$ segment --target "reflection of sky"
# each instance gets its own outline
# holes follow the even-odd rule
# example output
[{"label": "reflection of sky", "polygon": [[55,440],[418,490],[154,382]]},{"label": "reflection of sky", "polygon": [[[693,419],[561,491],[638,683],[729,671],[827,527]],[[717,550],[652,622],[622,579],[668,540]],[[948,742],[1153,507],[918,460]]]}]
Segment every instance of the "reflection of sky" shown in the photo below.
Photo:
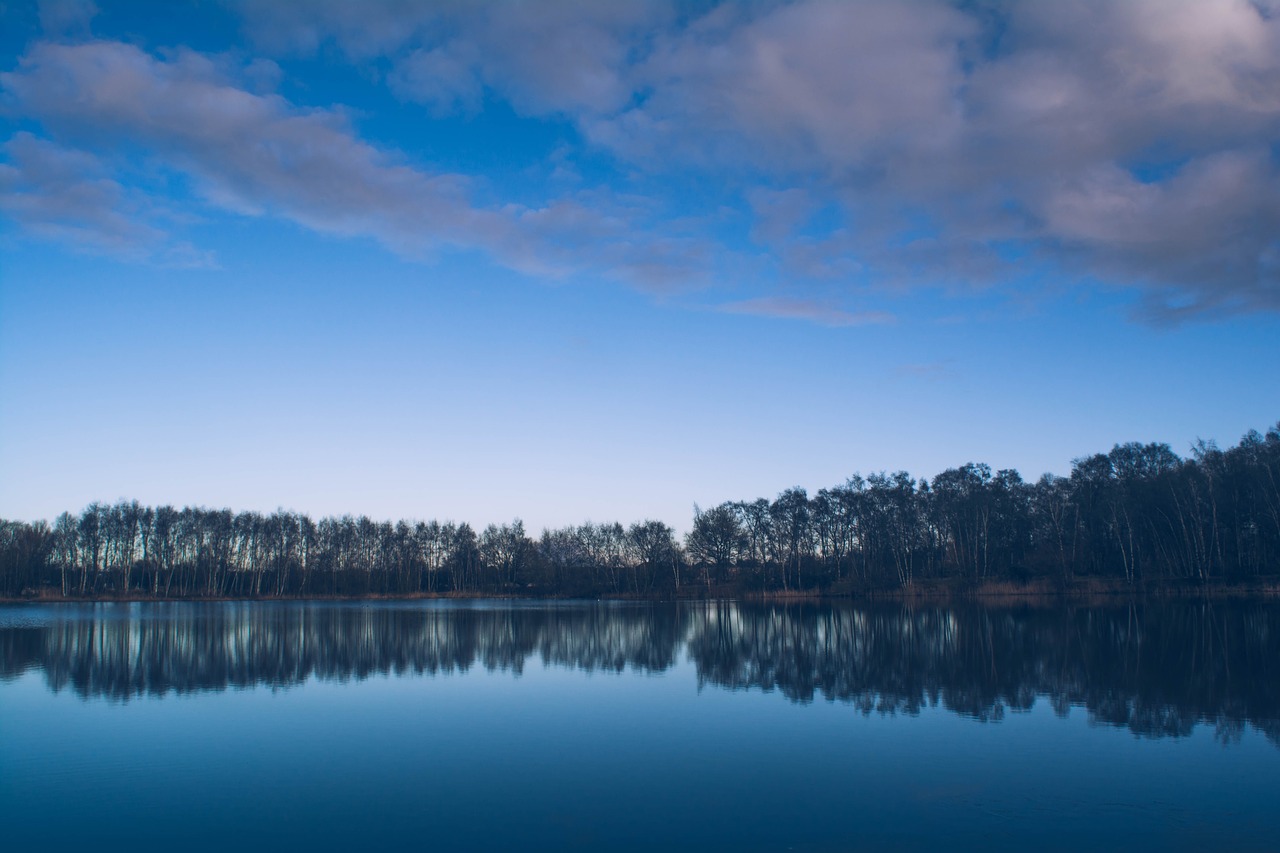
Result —
[{"label": "reflection of sky", "polygon": [[[856,471],[907,469],[921,477],[973,460],[1020,470],[1026,478],[1069,471],[1071,459],[1127,440],[1166,441],[1182,455],[1197,436],[1233,444],[1245,430],[1274,424],[1280,383],[1275,371],[1274,252],[1256,255],[1256,281],[1230,278],[1239,258],[1224,255],[1211,282],[1138,287],[1136,267],[1173,277],[1215,258],[1194,256],[1184,220],[1134,220],[1166,237],[1108,233],[1101,209],[1094,214],[1096,253],[1067,252],[1065,232],[1034,239],[955,212],[980,194],[918,169],[912,184],[854,191],[831,176],[849,174],[850,151],[828,149],[818,165],[777,140],[792,130],[828,140],[829,126],[762,126],[729,114],[724,127],[666,116],[688,138],[650,140],[660,155],[649,158],[603,134],[621,115],[565,105],[569,86],[532,65],[524,77],[504,76],[494,49],[482,99],[471,112],[445,114],[388,87],[415,43],[345,53],[341,26],[322,52],[290,51],[264,35],[261,5],[144,15],[108,2],[85,28],[72,13],[43,31],[34,4],[16,3],[0,36],[0,85],[9,95],[0,145],[0,186],[13,201],[0,207],[0,517],[35,518],[122,496],[155,502],[495,522],[522,515],[528,527],[655,516],[684,529],[693,506],[836,484]],[[58,118],[59,98],[37,97],[33,51],[54,42],[73,47],[138,45],[152,73],[183,56],[220,61],[220,83],[266,106],[236,140],[288,130],[286,119],[347,107],[338,140],[385,153],[416,175],[454,174],[466,178],[464,208],[419,227],[375,206],[350,225],[317,194],[283,189],[290,174],[230,173],[245,149],[203,150],[176,131],[151,131],[108,110]],[[1144,153],[1103,151],[1073,175],[1082,187],[1101,187],[1113,158],[1142,186],[1170,192],[1162,216],[1176,217],[1181,167],[1219,164],[1272,138],[1271,125],[1233,124],[1230,103],[1212,136],[1160,112]],[[1264,200],[1275,165],[1265,158],[1258,181],[1241,180],[1222,200],[1203,187],[1204,234],[1238,220],[1274,242],[1276,216]],[[654,111],[706,95],[704,68],[688,67],[641,104]],[[698,245],[698,269],[673,279],[643,267],[686,240]],[[1136,306],[1154,291],[1167,309],[1190,305],[1189,322],[1170,326],[1133,320]],[[968,233],[955,262],[903,260],[922,241]],[[799,37],[839,5],[795,4],[777,39]],[[1035,206],[1042,184],[1010,171],[1011,210]],[[998,281],[971,272],[979,247],[1014,270]],[[108,215],[84,206],[111,181],[123,194]],[[72,159],[71,174],[31,165],[56,149]],[[488,224],[438,245],[476,210]],[[1124,27],[1089,27],[1081,39],[1124,37]],[[1150,104],[1099,104],[1100,122],[1118,105],[1142,118]],[[683,23],[673,18],[654,31],[680,44]],[[1217,11],[1185,31],[1214,38]],[[468,19],[454,29],[484,46],[482,28]],[[216,260],[212,268],[174,268],[196,257]],[[778,154],[772,166],[750,160],[754,149]],[[554,205],[568,199],[581,207],[576,220]],[[724,156],[718,165],[691,155],[704,149]],[[1068,227],[1042,210],[1040,228]],[[965,146],[957,157],[996,159]]]},{"label": "reflection of sky", "polygon": [[333,847],[375,837],[398,846],[428,840],[443,847],[597,848],[776,849],[790,845],[985,846],[991,836],[1046,848],[1181,845],[1210,839],[1266,846],[1277,828],[1269,794],[1280,781],[1273,747],[1249,731],[1235,748],[1223,749],[1203,727],[1188,738],[1155,742],[1089,723],[1078,709],[1062,720],[1043,702],[988,725],[929,708],[917,716],[862,716],[842,703],[791,704],[775,694],[697,689],[693,667],[685,662],[658,677],[528,666],[520,677],[479,669],[437,678],[383,677],[348,683],[312,681],[281,693],[267,689],[136,699],[122,705],[50,694],[34,672],[0,686],[7,726],[24,734],[0,740],[0,762],[6,769],[0,811],[13,844],[59,848],[97,840],[146,846],[179,838],[201,850],[237,842]]}]

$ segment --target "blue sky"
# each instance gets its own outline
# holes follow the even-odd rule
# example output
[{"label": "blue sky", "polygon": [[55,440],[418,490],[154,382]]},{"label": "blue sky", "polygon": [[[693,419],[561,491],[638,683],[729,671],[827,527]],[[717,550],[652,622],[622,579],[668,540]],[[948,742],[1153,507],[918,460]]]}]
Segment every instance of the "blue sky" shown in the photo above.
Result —
[{"label": "blue sky", "polygon": [[905,469],[920,478],[969,461],[1067,475],[1073,458],[1128,440],[1164,440],[1183,455],[1198,436],[1229,443],[1280,418],[1277,360],[1280,300],[1280,20],[1269,2],[884,3],[316,2],[2,3],[0,31],[0,517],[32,519],[123,496],[148,502],[465,520],[480,525],[521,516],[532,529],[591,520],[660,518],[683,530],[694,506],[836,484],[855,472]]}]

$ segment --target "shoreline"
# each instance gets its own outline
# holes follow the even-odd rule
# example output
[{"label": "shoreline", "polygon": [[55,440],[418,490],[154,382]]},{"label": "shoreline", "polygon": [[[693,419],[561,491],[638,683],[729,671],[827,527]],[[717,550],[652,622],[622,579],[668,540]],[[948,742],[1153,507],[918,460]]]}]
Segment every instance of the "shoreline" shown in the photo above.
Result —
[{"label": "shoreline", "polygon": [[301,601],[332,602],[449,601],[493,600],[542,602],[574,601],[665,602],[711,600],[732,600],[767,603],[885,603],[932,604],[976,603],[990,604],[1115,603],[1153,600],[1233,600],[1264,601],[1280,599],[1280,575],[1246,581],[1198,583],[1166,581],[1129,583],[1108,579],[1084,579],[1018,582],[945,579],[915,582],[905,587],[837,586],[827,590],[745,590],[731,585],[701,586],[664,594],[623,593],[591,596],[466,592],[340,595],[329,594],[242,596],[157,596],[144,594],[67,596],[44,590],[25,595],[0,597],[0,604],[46,603],[239,602],[278,602]]}]

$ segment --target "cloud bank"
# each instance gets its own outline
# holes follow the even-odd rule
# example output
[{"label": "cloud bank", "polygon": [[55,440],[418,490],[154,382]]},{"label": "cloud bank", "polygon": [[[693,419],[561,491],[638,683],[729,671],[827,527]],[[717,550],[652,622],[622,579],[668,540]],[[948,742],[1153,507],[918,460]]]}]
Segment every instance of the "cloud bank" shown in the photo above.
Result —
[{"label": "cloud bank", "polygon": [[[101,163],[126,155],[151,157],[190,177],[207,203],[249,215],[279,216],[326,234],[371,237],[403,255],[420,256],[451,248],[480,249],[507,266],[535,275],[600,274],[663,291],[705,282],[724,257],[755,257],[788,289],[737,300],[738,310],[822,321],[833,281],[853,297],[871,288],[1038,288],[1030,276],[1132,292],[1143,317],[1156,322],[1280,309],[1280,7],[1244,0],[1143,0],[1057,3],[835,2],[720,4],[553,2],[322,2],[303,4],[242,0],[234,5],[252,49],[281,63],[322,58],[363,68],[425,121],[464,120],[502,102],[524,120],[568,122],[577,135],[565,172],[580,158],[606,159],[613,171],[579,194],[549,196],[539,205],[478,205],[471,175],[437,173],[362,138],[343,108],[308,109],[247,85],[244,67],[180,47],[161,53],[106,39],[38,41],[0,81],[5,113],[38,123],[43,135],[12,136],[0,180],[17,192],[4,211],[29,227],[109,246],[158,245],[157,223],[127,218],[114,198],[126,191]],[[677,218],[690,175],[709,186],[747,223],[738,242],[722,233],[663,227],[662,217]],[[39,165],[60,158],[62,173]]]}]

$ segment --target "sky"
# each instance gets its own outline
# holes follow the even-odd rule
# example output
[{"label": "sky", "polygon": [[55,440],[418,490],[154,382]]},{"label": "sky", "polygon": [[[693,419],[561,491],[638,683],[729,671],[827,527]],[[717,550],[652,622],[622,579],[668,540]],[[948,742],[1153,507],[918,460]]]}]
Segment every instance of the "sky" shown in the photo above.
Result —
[{"label": "sky", "polygon": [[1184,457],[1201,437],[1229,445],[1280,417],[1280,4],[1271,0],[1126,0],[1122,2],[595,2],[175,0],[167,3],[0,0],[0,517],[34,521],[99,500],[466,521],[476,526],[521,517],[532,531],[586,521],[658,519],[687,530],[694,507],[839,484],[855,473],[906,470],[919,479],[974,460],[1033,479],[1124,441],[1164,441]]}]

